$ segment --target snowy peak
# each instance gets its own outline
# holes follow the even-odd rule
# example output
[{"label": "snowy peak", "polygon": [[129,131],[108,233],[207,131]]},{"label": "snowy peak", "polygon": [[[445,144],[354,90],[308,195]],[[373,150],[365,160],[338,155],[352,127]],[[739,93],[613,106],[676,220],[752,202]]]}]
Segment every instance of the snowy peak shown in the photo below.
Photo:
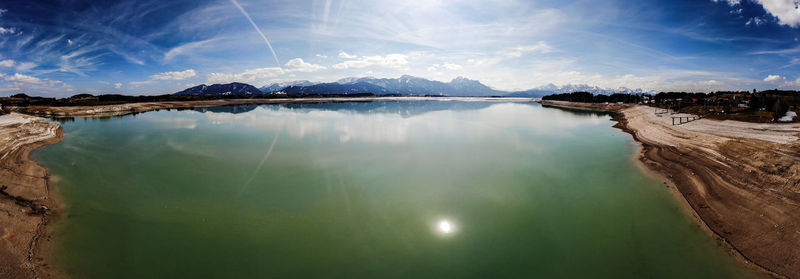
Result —
[{"label": "snowy peak", "polygon": [[548,95],[555,94],[579,92],[587,92],[596,95],[601,94],[605,95],[618,94],[654,94],[657,92],[651,91],[646,91],[642,89],[632,89],[624,87],[620,87],[616,89],[608,88],[602,88],[598,86],[592,86],[585,84],[569,84],[561,86],[557,86],[551,83],[549,84],[527,90],[514,92],[513,92],[507,96],[524,97],[542,97]]},{"label": "snowy peak", "polygon": [[177,92],[172,95],[242,95],[263,94],[260,90],[253,86],[248,84],[233,82],[235,83],[223,84],[215,84],[208,86],[204,84],[189,88],[185,90]]},{"label": "snowy peak", "polygon": [[482,96],[499,95],[506,92],[499,92],[488,87],[475,80],[471,80],[461,77],[455,79],[449,83],[430,80],[424,78],[408,75],[403,75],[398,78],[384,78],[364,77],[358,78],[354,77],[339,79],[336,83],[344,85],[359,83],[366,83],[382,87],[390,94],[413,95],[436,95],[459,96]]},{"label": "snowy peak", "polygon": [[272,93],[280,91],[284,89],[285,88],[292,86],[309,86],[314,85],[319,83],[314,83],[307,80],[296,80],[294,81],[290,81],[277,83],[273,83],[259,88],[262,92],[267,93]]},{"label": "snowy peak", "polygon": [[628,94],[651,94],[656,92],[621,87],[616,89],[606,88],[584,84],[569,84],[560,86],[549,84],[527,90],[511,92],[496,90],[478,81],[459,76],[448,82],[435,81],[409,75],[404,75],[398,78],[353,77],[343,78],[331,83],[320,83],[302,80],[275,83],[262,87],[260,90],[248,84],[240,83],[205,85],[199,85],[174,94],[177,95],[230,95],[276,93],[280,92],[288,94],[352,94],[361,93],[411,95],[462,96],[500,96],[523,97],[540,97],[552,94],[580,92],[585,92],[608,95],[617,93]]}]

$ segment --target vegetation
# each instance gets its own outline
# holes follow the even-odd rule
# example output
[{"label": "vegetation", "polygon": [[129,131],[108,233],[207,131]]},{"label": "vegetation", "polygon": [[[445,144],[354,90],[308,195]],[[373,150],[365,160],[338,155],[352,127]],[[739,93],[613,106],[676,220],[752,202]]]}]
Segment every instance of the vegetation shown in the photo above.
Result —
[{"label": "vegetation", "polygon": [[551,100],[566,101],[577,102],[600,103],[615,103],[619,102],[626,103],[641,103],[645,100],[646,96],[645,94],[620,94],[604,95],[600,94],[596,95],[588,92],[576,92],[570,93],[556,94],[545,96],[541,99],[546,100]]},{"label": "vegetation", "polygon": [[10,107],[45,106],[82,106],[111,105],[127,103],[150,102],[179,101],[195,101],[208,100],[231,99],[268,99],[291,98],[311,98],[334,97],[373,97],[377,95],[371,93],[355,94],[278,94],[230,95],[168,95],[146,96],[131,96],[112,94],[100,95],[96,96],[89,94],[79,94],[66,98],[53,98],[29,96],[21,93],[4,98],[0,98],[0,104],[3,108]]},{"label": "vegetation", "polygon": [[656,107],[718,119],[729,119],[753,122],[776,122],[790,110],[795,111],[800,109],[800,92],[783,90],[769,90],[758,92],[754,90],[753,92],[741,91],[721,91],[709,93],[677,92],[663,92],[653,95],[631,94],[596,95],[586,92],[579,92],[549,95],[542,98],[545,100],[554,100],[578,102],[603,103],[614,103],[618,102],[646,104]]}]

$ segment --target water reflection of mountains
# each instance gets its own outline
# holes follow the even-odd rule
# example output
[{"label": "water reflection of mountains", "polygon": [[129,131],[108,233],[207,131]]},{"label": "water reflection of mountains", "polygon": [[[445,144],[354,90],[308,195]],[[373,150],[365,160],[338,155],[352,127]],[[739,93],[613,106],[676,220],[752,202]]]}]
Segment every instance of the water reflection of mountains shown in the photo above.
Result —
[{"label": "water reflection of mountains", "polygon": [[[294,104],[266,105],[232,105],[203,108],[195,108],[194,110],[200,112],[223,113],[231,113],[236,114],[249,112],[254,110],[259,107],[276,110],[282,108],[286,108],[296,110],[313,110],[346,111],[364,114],[372,114],[376,113],[395,114],[405,117],[409,117],[430,112],[452,110],[457,111],[476,110],[483,109],[498,103],[490,101],[446,101],[432,100],[430,101],[374,101],[352,102],[316,103]],[[563,110],[574,114],[585,115],[607,115],[609,113],[579,110]],[[538,106],[538,104],[530,102],[521,102],[517,104]]]},{"label": "water reflection of mountains", "polygon": [[481,102],[477,101],[471,102],[441,101],[368,101],[364,102],[339,102],[269,105],[235,105],[193,109],[199,112],[226,113],[238,114],[252,111],[259,107],[274,110],[280,109],[307,110],[346,111],[362,114],[373,114],[378,113],[395,114],[407,117],[435,111],[454,110],[476,110],[485,108],[498,102]]}]

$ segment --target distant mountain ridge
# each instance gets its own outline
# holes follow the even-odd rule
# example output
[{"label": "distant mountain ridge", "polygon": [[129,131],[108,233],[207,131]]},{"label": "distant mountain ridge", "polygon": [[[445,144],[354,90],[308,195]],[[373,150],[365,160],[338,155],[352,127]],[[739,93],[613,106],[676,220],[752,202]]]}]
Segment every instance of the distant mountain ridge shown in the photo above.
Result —
[{"label": "distant mountain ridge", "polygon": [[280,90],[281,93],[290,94],[348,94],[371,93],[379,95],[391,94],[389,91],[382,87],[373,84],[362,82],[358,82],[350,84],[330,83],[323,83],[306,86],[290,86]]},{"label": "distant mountain ridge", "polygon": [[298,80],[294,81],[284,82],[279,83],[275,83],[258,88],[264,93],[269,93],[276,92],[288,87],[293,86],[310,86],[318,84],[320,83],[317,83],[311,82],[307,80]]},{"label": "distant mountain ridge", "polygon": [[455,96],[483,96],[504,95],[510,93],[492,89],[476,80],[470,80],[466,78],[460,77],[446,83],[408,75],[404,75],[399,78],[375,78],[371,77],[357,78],[348,78],[337,81],[337,83],[342,84],[368,83],[385,88],[391,94],[432,95]]},{"label": "distant mountain ridge", "polygon": [[505,96],[514,97],[540,97],[553,94],[580,92],[588,92],[596,95],[601,94],[605,95],[616,94],[655,94],[655,91],[647,91],[640,89],[630,89],[625,87],[621,87],[616,89],[604,88],[582,84],[570,84],[562,86],[557,86],[552,84],[542,86],[522,91],[518,91],[512,92]]},{"label": "distant mountain ridge", "polygon": [[204,84],[189,88],[179,92],[172,94],[175,95],[241,95],[264,94],[259,89],[251,85],[243,83],[233,82],[235,83],[223,84],[214,84],[209,86]]},{"label": "distant mountain ridge", "polygon": [[259,89],[248,84],[240,83],[205,85],[199,85],[176,93],[173,95],[236,95],[269,94],[281,93],[286,94],[349,94],[370,93],[380,95],[394,94],[403,95],[475,96],[541,97],[546,95],[562,93],[569,93],[581,91],[596,94],[605,94],[624,93],[628,94],[655,93],[636,89],[621,88],[612,89],[586,85],[572,85],[558,86],[551,84],[522,91],[507,91],[497,90],[483,84],[479,81],[462,77],[458,77],[448,82],[435,81],[408,75],[404,75],[398,78],[350,77],[327,83],[317,83],[306,80],[302,80],[270,84]]}]

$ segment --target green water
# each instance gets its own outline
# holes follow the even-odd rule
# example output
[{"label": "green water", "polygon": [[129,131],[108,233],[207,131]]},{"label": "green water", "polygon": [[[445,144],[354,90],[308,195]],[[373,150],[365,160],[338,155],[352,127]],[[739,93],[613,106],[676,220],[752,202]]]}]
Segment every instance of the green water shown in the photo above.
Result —
[{"label": "green water", "polygon": [[40,149],[33,155],[55,175],[56,185],[69,207],[55,227],[53,262],[76,278],[605,278],[752,278],[753,274],[739,264],[690,219],[664,185],[642,173],[630,159],[637,149],[630,136],[612,128],[611,116],[550,109],[527,103],[427,101],[423,102],[386,102],[215,108],[202,111],[161,111],[110,119],[77,119],[63,124],[66,136],[62,142]]}]

